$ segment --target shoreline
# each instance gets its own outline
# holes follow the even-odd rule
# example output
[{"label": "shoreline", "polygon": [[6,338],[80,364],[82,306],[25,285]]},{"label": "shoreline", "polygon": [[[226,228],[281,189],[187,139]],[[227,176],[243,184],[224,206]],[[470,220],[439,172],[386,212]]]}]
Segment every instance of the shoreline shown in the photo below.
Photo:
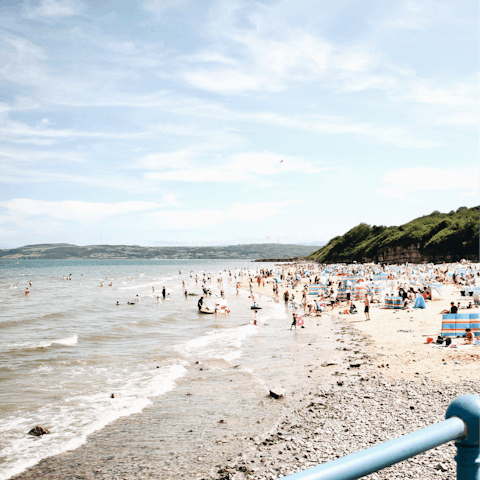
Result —
[{"label": "shoreline", "polygon": [[[288,393],[284,399],[274,400],[264,395],[258,400],[259,426],[255,435],[240,437],[227,426],[212,425],[212,429],[220,428],[216,441],[204,444],[189,458],[176,456],[174,444],[166,445],[158,432],[162,417],[161,399],[154,400],[152,405],[140,413],[119,419],[88,437],[86,443],[77,449],[46,459],[11,479],[15,480],[80,478],[89,479],[136,478],[175,479],[272,479],[298,471],[413,431],[443,420],[447,406],[455,397],[465,393],[480,394],[480,388],[475,381],[478,377],[478,360],[466,358],[471,354],[463,350],[436,349],[422,343],[421,329],[427,328],[441,317],[437,314],[456,292],[453,287],[444,291],[444,301],[427,303],[432,310],[426,318],[421,310],[411,318],[413,312],[372,309],[372,321],[365,322],[362,315],[340,315],[338,308],[324,313],[330,316],[333,329],[331,342],[337,357],[329,364],[317,364],[313,361],[294,366],[282,359],[280,365],[290,369],[294,368],[303,379],[300,387]],[[380,479],[403,478],[433,478],[452,479],[455,466],[453,459],[454,446],[450,443],[385,470],[371,477]],[[261,410],[268,402],[280,406],[276,422],[261,424]],[[172,469],[167,472],[155,460],[155,452],[161,449],[172,452]],[[306,317],[306,333],[318,337],[326,334],[315,325],[321,325],[322,317]],[[254,293],[274,299],[270,282],[263,287],[253,286]],[[446,365],[442,361],[432,374],[428,361],[440,362],[438,356],[451,358]],[[399,343],[391,334],[393,317],[399,325],[393,332],[401,337]],[[467,381],[458,374],[459,369],[467,374]],[[465,358],[460,365],[454,363],[454,358]],[[415,340],[411,346],[405,345],[406,339]],[[378,368],[379,363],[390,364],[384,368]],[[450,372],[453,376],[451,382],[445,374]],[[178,389],[187,388],[179,382]],[[302,284],[295,290],[301,293]],[[402,326],[408,320],[408,327]]]},{"label": "shoreline", "polygon": [[[177,381],[175,394],[152,398],[152,404],[139,413],[120,418],[88,436],[85,443],[76,449],[45,458],[35,465],[10,478],[17,480],[42,478],[57,479],[74,478],[97,479],[125,478],[129,480],[140,478],[170,479],[193,478],[214,478],[221,466],[242,455],[247,456],[252,450],[254,441],[259,441],[273,432],[284,419],[285,413],[305,391],[311,391],[321,385],[326,388],[337,380],[334,371],[343,369],[344,345],[348,345],[346,337],[338,338],[340,347],[330,355],[316,345],[315,338],[320,340],[326,332],[335,340],[340,334],[336,319],[325,319],[321,328],[317,326],[296,332],[288,332],[289,321],[282,318],[277,322],[288,337],[293,334],[304,347],[300,353],[295,350],[282,351],[272,347],[266,350],[278,358],[274,360],[280,373],[285,368],[284,373],[298,377],[294,382],[296,386],[288,391],[285,399],[276,400],[268,396],[268,388],[259,386],[248,395],[255,397],[252,413],[257,420],[250,435],[239,435],[238,420],[233,415],[230,419],[220,408],[215,408],[215,416],[199,437],[198,448],[180,456],[177,448],[186,434],[191,440],[199,430],[201,422],[189,416],[189,410],[195,411],[193,402],[201,401],[201,395],[190,396],[190,381],[200,382],[205,391],[209,388],[211,376],[221,374],[233,379],[233,383],[242,370],[231,364],[225,373],[218,372],[219,361],[202,361],[201,367],[193,363],[188,367],[189,373]],[[173,402],[172,397],[181,398],[176,410],[179,417],[185,417],[185,421],[179,420],[178,436],[164,436],[160,428],[165,418],[165,402]],[[326,368],[310,365],[316,363],[313,358],[326,356],[337,365]],[[249,310],[249,301],[241,291],[242,303]],[[159,458],[170,454],[173,460],[165,462]],[[244,396],[235,391],[234,395],[241,401]],[[273,418],[271,412],[272,407],[277,413]],[[219,418],[227,420],[219,426]],[[271,324],[276,320],[266,320]]]}]

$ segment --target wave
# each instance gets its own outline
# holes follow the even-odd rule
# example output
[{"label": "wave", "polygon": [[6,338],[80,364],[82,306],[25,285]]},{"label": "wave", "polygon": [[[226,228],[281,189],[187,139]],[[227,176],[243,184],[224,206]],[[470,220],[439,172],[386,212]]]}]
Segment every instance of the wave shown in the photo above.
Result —
[{"label": "wave", "polygon": [[222,358],[229,361],[239,357],[242,353],[240,349],[245,338],[258,332],[258,327],[252,324],[248,324],[236,328],[232,328],[222,332],[212,331],[202,336],[191,340],[174,348],[179,354],[189,357],[195,355],[210,358]]},{"label": "wave", "polygon": [[26,349],[45,348],[49,347],[53,345],[59,345],[72,346],[78,343],[78,337],[76,334],[69,337],[67,337],[56,340],[40,342],[41,343],[28,342],[20,344],[8,344],[4,346],[9,347],[12,349]]},{"label": "wave", "polygon": [[[118,397],[111,399],[111,392],[104,392],[91,395],[83,395],[66,399],[62,405],[46,406],[26,416],[16,417],[11,416],[0,424],[0,434],[3,442],[6,446],[5,450],[8,454],[7,459],[2,465],[0,480],[6,480],[20,473],[44,459],[79,447],[86,442],[89,435],[101,429],[118,418],[138,413],[152,403],[150,398],[161,395],[175,388],[175,381],[186,374],[185,363],[162,367],[152,374],[151,370],[130,375],[130,381],[122,382],[122,387],[114,390]],[[25,433],[36,424],[44,425],[52,431],[50,435],[32,438],[25,442]]]}]

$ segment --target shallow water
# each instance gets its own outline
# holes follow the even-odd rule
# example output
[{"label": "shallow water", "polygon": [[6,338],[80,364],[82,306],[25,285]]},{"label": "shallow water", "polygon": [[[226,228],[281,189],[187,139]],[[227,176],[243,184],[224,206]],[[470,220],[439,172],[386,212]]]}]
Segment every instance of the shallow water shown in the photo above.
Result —
[{"label": "shallow water", "polygon": [[[330,342],[319,343],[317,330],[332,327],[324,317],[322,325],[307,321],[307,329],[289,332],[290,312],[267,297],[260,298],[259,327],[254,326],[247,291],[237,295],[225,272],[248,268],[255,271],[261,264],[244,261],[156,261],[118,260],[80,261],[0,261],[0,480],[7,479],[49,456],[77,448],[87,441],[88,436],[119,418],[138,413],[154,403],[163,407],[162,431],[165,436],[165,462],[171,449],[181,454],[196,450],[202,442],[213,441],[216,434],[208,427],[223,415],[228,421],[228,431],[240,435],[252,435],[276,421],[281,407],[271,403],[262,406],[263,427],[258,427],[255,409],[274,384],[291,390],[302,385],[297,371],[315,357],[315,362],[331,353]],[[227,315],[200,315],[196,306],[198,297],[184,298],[182,284],[184,279],[189,293],[201,293],[201,289],[190,276],[191,271],[201,279],[204,272],[211,272],[213,279],[209,285],[215,294],[219,293],[218,275],[224,275],[223,286],[231,313]],[[25,434],[37,424],[50,429],[52,434],[37,438]],[[156,303],[164,285],[173,299]],[[138,294],[142,300],[134,305],[127,305]],[[30,296],[23,292],[31,279]],[[195,435],[185,434],[194,423]],[[73,280],[63,280],[69,273]]]}]

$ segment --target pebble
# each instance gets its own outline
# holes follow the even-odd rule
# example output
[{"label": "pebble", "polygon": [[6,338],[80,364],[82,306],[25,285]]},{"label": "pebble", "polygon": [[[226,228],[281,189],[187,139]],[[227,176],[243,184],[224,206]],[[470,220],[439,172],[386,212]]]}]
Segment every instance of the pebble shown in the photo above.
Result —
[{"label": "pebble", "polygon": [[[466,393],[480,395],[480,385],[474,381],[466,381],[460,384],[440,384],[427,379],[418,381],[370,379],[369,383],[354,379],[346,379],[344,389],[333,388],[309,393],[301,404],[292,404],[291,408],[277,428],[281,430],[253,443],[251,450],[244,453],[241,461],[224,467],[223,474],[214,478],[218,480],[241,479],[261,480],[269,478],[280,478],[421,429],[444,420],[447,407],[457,397]],[[375,473],[368,478],[379,480],[389,480],[393,478],[401,478],[455,480],[456,464],[454,460],[457,448],[450,442]]]}]

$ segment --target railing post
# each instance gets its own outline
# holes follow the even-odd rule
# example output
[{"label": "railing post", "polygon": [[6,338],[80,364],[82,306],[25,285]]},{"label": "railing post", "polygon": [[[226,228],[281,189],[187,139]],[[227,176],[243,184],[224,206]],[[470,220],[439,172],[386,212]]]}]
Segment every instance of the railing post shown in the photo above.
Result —
[{"label": "railing post", "polygon": [[457,447],[457,454],[455,457],[457,464],[457,480],[480,480],[480,397],[473,395],[463,395],[454,400],[447,409],[446,418],[448,419],[454,416],[458,417],[464,421],[467,427],[467,434],[455,443]]}]

